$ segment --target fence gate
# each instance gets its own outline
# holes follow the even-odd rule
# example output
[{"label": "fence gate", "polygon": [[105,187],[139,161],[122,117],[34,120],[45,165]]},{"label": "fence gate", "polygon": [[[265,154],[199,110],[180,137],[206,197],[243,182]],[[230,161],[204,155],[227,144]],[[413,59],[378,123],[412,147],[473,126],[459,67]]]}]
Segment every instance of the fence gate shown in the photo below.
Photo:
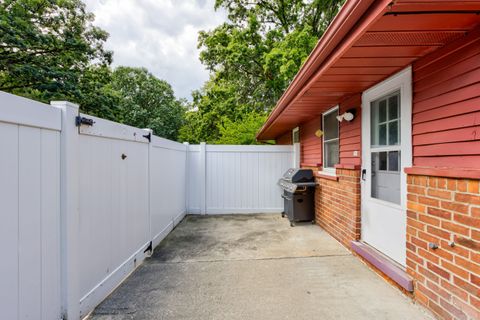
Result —
[{"label": "fence gate", "polygon": [[123,276],[130,271],[129,263],[140,263],[144,256],[144,251],[150,240],[149,217],[149,178],[148,174],[149,160],[149,131],[135,128],[86,115],[80,115],[83,124],[79,128],[79,162],[79,258],[79,274],[80,308],[81,313],[88,312],[102,300],[109,291],[115,287]]}]

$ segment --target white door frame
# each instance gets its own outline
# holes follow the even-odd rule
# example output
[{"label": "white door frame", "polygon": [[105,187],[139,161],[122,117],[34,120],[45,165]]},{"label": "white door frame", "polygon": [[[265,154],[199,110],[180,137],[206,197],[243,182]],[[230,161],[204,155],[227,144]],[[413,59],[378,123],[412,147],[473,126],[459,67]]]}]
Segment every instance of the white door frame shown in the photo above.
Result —
[{"label": "white door frame", "polygon": [[[406,261],[406,205],[407,183],[404,168],[412,166],[412,126],[411,122],[412,116],[412,70],[410,66],[386,80],[365,91],[362,95],[362,172],[366,169],[366,180],[361,180],[361,208],[362,230],[361,234],[362,240],[372,245],[376,248],[405,267]],[[396,91],[400,91],[400,106],[401,124],[400,128],[401,146],[400,187],[401,192],[400,205],[377,199],[371,197],[371,161],[370,138],[371,134],[370,103],[375,100]],[[375,228],[371,228],[372,223],[382,223],[377,221],[381,216],[377,209],[382,207],[393,212],[397,212],[398,221],[385,221],[387,222],[399,224],[394,227],[397,232],[385,232],[385,234],[372,236],[369,232],[372,233]]]}]

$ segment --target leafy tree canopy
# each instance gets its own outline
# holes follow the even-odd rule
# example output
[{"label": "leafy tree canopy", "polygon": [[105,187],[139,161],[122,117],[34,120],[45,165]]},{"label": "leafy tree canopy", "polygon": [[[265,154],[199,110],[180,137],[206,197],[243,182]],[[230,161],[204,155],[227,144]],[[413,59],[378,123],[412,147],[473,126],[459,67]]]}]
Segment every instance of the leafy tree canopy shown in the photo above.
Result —
[{"label": "leafy tree canopy", "polygon": [[158,79],[150,73],[144,68],[118,67],[113,73],[111,84],[107,86],[108,90],[112,90],[120,99],[117,121],[133,125],[142,128],[149,128],[153,130],[155,134],[168,139],[177,140],[178,132],[183,123],[186,101],[177,100],[171,87],[166,81]]},{"label": "leafy tree canopy", "polygon": [[106,32],[92,25],[93,15],[87,12],[84,4],[79,0],[2,0],[0,4],[0,90],[30,95],[39,95],[42,100],[50,100],[65,95],[77,97],[81,95],[78,87],[80,75],[94,62],[100,65],[109,65],[113,54],[102,47],[108,36]]},{"label": "leafy tree canopy", "polygon": [[[195,92],[193,104],[195,111],[187,117],[186,129],[182,128],[182,139],[191,140],[216,141],[222,134],[220,129],[229,122],[246,121],[251,124],[248,113],[264,116],[271,110],[336,14],[343,0],[217,0],[214,7],[226,9],[229,20],[211,31],[200,31],[198,45],[201,50],[200,59],[211,73],[210,79],[201,90]],[[256,130],[261,126],[259,122]]]},{"label": "leafy tree canopy", "polygon": [[163,137],[176,140],[184,117],[185,102],[177,100],[170,85],[164,81],[156,78],[145,69],[120,67],[113,71],[110,66],[112,59],[112,52],[105,50],[103,46],[109,34],[91,24],[94,16],[86,10],[85,5],[79,0],[2,0],[0,4],[0,89],[45,102],[53,100],[68,100],[79,104],[82,112],[138,127],[154,129],[154,133]]},{"label": "leafy tree canopy", "polygon": [[247,114],[244,118],[238,121],[233,121],[227,118],[223,121],[223,125],[219,126],[220,138],[216,140],[216,143],[221,144],[238,144],[242,145],[257,144],[255,137],[256,132],[262,125],[266,119],[266,115],[255,113],[257,112],[252,112]]}]

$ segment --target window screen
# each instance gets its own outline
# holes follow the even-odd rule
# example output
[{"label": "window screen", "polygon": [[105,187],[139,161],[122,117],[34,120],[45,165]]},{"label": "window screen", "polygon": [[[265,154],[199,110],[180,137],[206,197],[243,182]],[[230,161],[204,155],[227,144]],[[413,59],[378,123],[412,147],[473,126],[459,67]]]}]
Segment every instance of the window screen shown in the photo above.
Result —
[{"label": "window screen", "polygon": [[292,137],[293,143],[298,143],[300,142],[299,129],[300,128],[295,128],[292,132]]},{"label": "window screen", "polygon": [[324,168],[334,168],[335,165],[339,163],[339,126],[338,121],[336,118],[338,115],[338,107],[336,109],[323,115],[323,129],[324,133],[323,138]]}]

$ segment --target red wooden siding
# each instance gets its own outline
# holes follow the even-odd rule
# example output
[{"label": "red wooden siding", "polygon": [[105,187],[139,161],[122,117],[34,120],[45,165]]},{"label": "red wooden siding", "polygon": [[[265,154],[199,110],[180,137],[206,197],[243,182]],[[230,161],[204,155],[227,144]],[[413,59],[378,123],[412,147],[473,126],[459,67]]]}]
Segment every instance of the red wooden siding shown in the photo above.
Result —
[{"label": "red wooden siding", "polygon": [[[355,119],[350,122],[344,121],[340,123],[340,165],[352,165],[356,166],[361,164],[361,95],[355,95],[340,103],[340,114],[350,109],[354,108],[357,110]],[[300,126],[301,156],[301,163],[305,166],[321,166],[322,160],[322,139],[315,136],[315,132],[321,128],[321,117],[317,117]]]},{"label": "red wooden siding", "polygon": [[413,66],[413,89],[414,93],[413,106],[413,117],[412,121],[414,166],[427,167],[451,167],[480,169],[480,38],[474,34],[455,42],[417,61]]},{"label": "red wooden siding", "polygon": [[[361,165],[361,95],[359,94],[351,97],[340,103],[340,115],[349,109],[356,108],[356,116],[351,122],[343,121],[340,124],[340,165]],[[354,154],[356,150],[357,155]]]},{"label": "red wooden siding", "polygon": [[286,131],[283,135],[279,136],[276,140],[276,144],[283,145],[291,145],[292,143],[292,132],[290,131]]},{"label": "red wooden siding", "polygon": [[299,129],[300,131],[301,160],[302,165],[307,166],[320,166],[322,162],[322,139],[316,136],[315,132],[321,128],[321,120],[319,117],[315,117],[315,118],[301,125]]}]

